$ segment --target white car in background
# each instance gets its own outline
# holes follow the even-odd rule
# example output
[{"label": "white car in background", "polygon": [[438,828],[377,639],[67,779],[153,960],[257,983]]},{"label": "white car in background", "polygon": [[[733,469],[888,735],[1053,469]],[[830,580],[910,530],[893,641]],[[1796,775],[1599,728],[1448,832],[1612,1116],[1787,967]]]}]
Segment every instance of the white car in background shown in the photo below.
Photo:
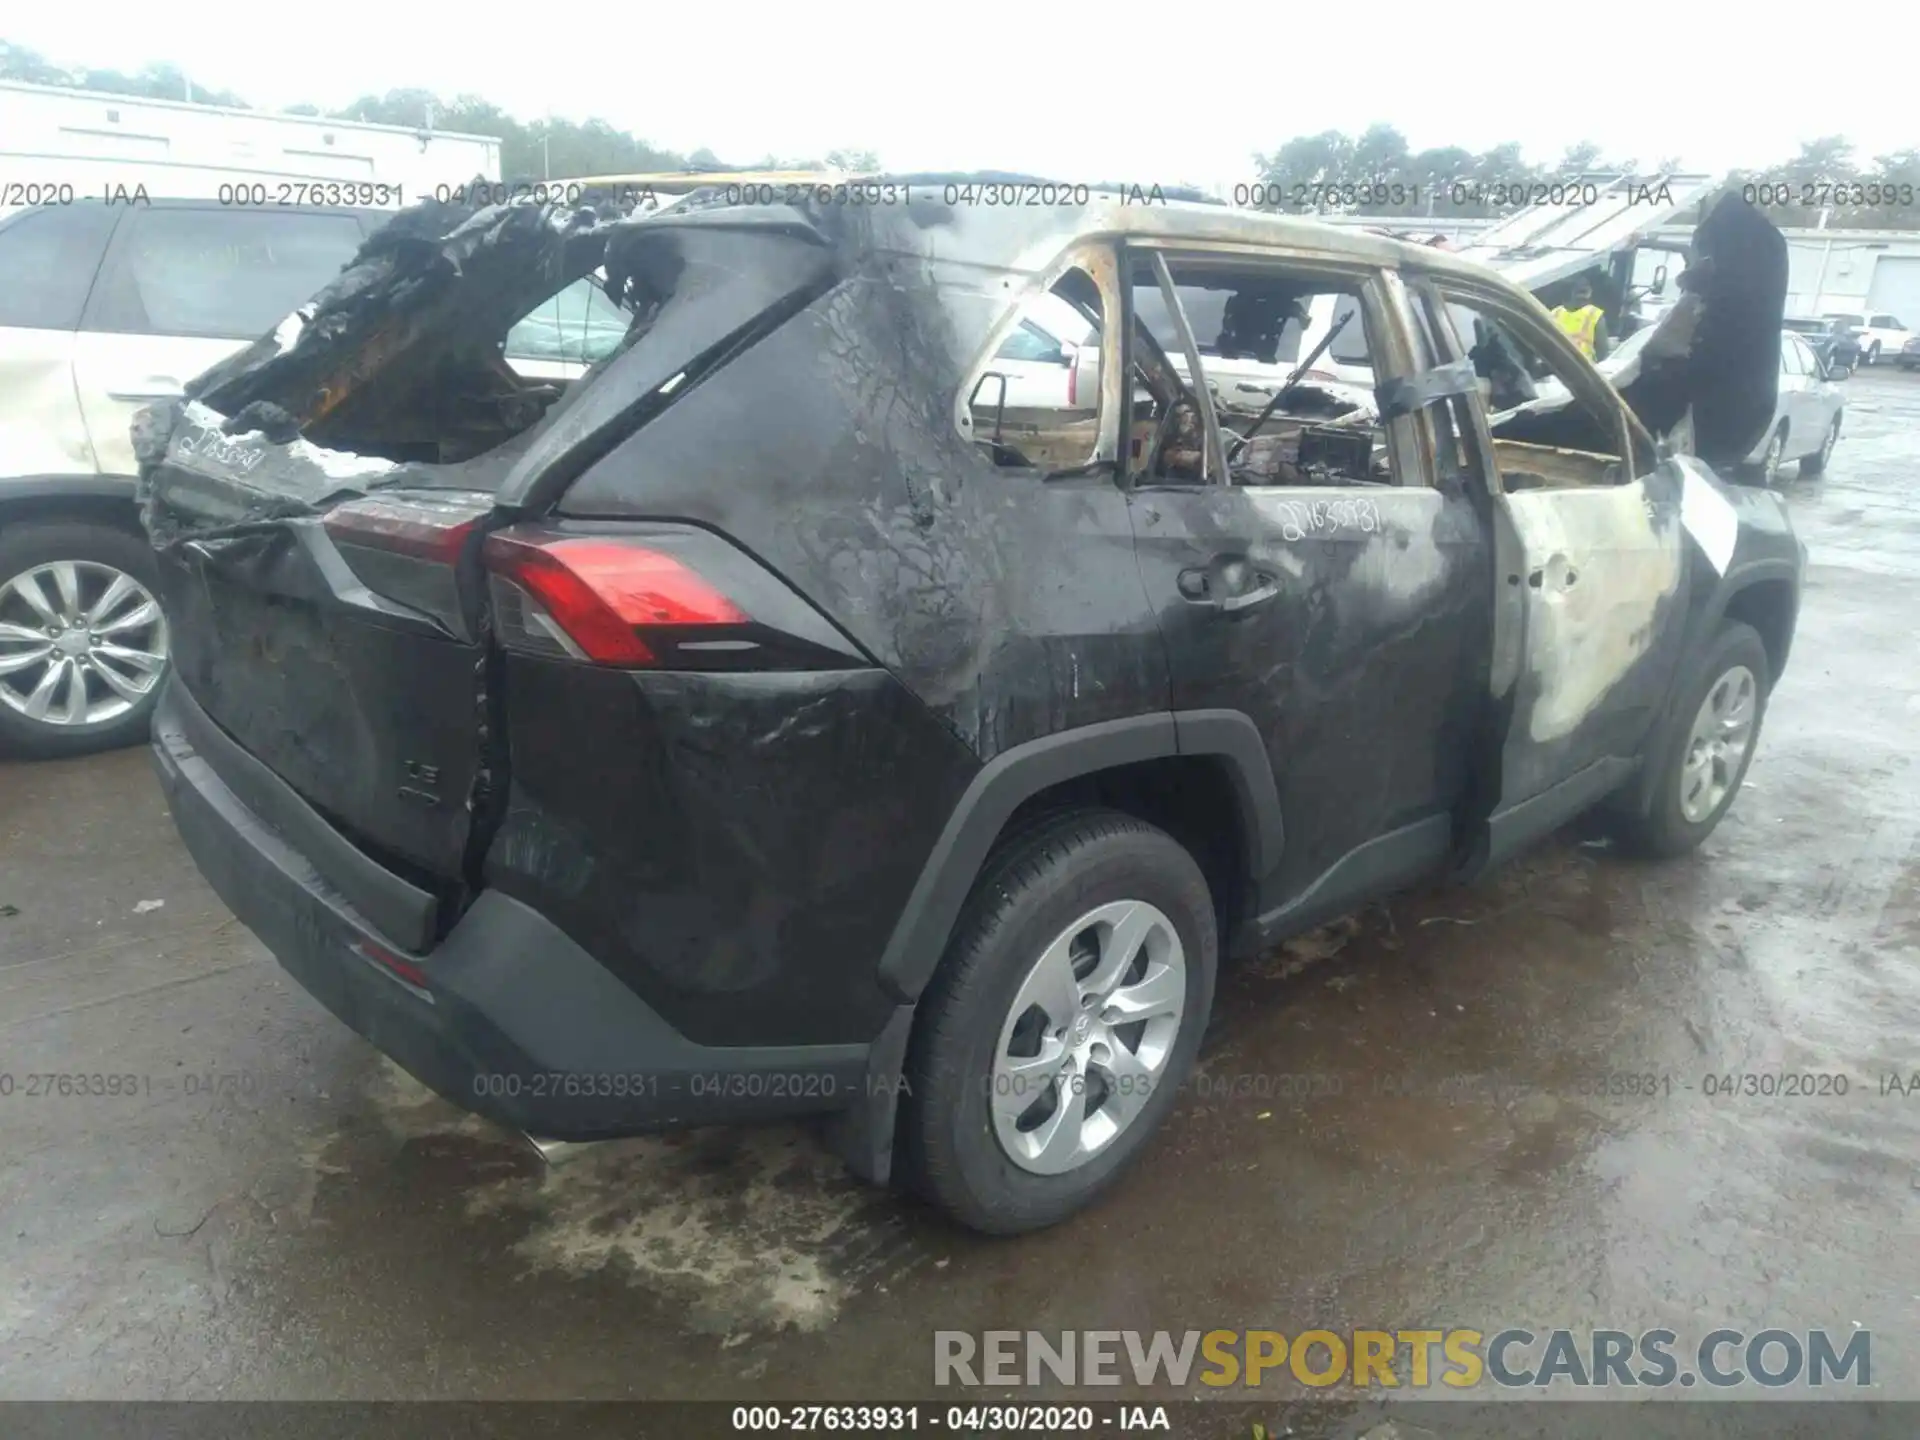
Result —
[{"label": "white car in background", "polygon": [[[1769,484],[1782,478],[1786,467],[1797,462],[1800,476],[1811,476],[1824,471],[1842,430],[1845,393],[1829,379],[1827,370],[1800,333],[1782,329],[1779,379],[1774,421],[1746,461],[1760,470]],[[1624,342],[1596,368],[1618,387],[1625,387],[1638,373],[1638,355],[1652,335],[1654,327],[1646,327]]]},{"label": "white car in background", "polygon": [[508,366],[524,379],[563,382],[578,378],[590,366],[616,349],[625,335],[630,317],[608,298],[593,277],[581,277],[553,296],[508,330],[503,347]]},{"label": "white car in background", "polygon": [[1750,459],[1761,468],[1769,484],[1780,478],[1783,467],[1798,460],[1800,476],[1810,476],[1824,471],[1843,427],[1844,393],[1828,379],[1826,370],[1802,336],[1792,331],[1782,331],[1781,372],[1773,426]]},{"label": "white car in background", "polygon": [[996,352],[993,360],[976,385],[972,400],[976,412],[990,414],[1003,405],[1007,410],[1060,410],[1093,409],[1097,391],[1083,384],[1077,360],[1083,333],[1077,341],[1064,339],[1033,319],[1024,317]]},{"label": "white car in background", "polygon": [[[1746,460],[1760,471],[1770,485],[1781,478],[1786,467],[1797,462],[1800,476],[1818,475],[1826,468],[1843,426],[1844,392],[1829,380],[1825,368],[1801,335],[1789,330],[1781,331],[1780,370],[1774,421]],[[1624,389],[1639,376],[1641,354],[1657,328],[1648,324],[1618,346],[1595,367],[1618,389]],[[1549,410],[1568,402],[1567,392],[1556,380],[1539,381],[1537,396],[1525,405],[1490,417],[1495,425],[1520,410]]]},{"label": "white car in background", "polygon": [[1895,315],[1885,312],[1826,312],[1823,318],[1841,321],[1853,331],[1860,348],[1861,364],[1876,365],[1883,355],[1890,359],[1901,353],[1913,334]]},{"label": "white car in background", "polygon": [[[155,199],[139,206],[79,202],[0,215],[0,753],[46,756],[94,751],[143,739],[168,659],[168,628],[154,597],[152,549],[140,528],[130,424],[140,408],[180,395],[187,381],[251,343],[336,277],[388,217],[385,212],[339,208],[246,209],[203,200]],[[507,335],[504,359],[526,379],[565,383],[620,343],[627,318],[585,279],[543,303]]]}]

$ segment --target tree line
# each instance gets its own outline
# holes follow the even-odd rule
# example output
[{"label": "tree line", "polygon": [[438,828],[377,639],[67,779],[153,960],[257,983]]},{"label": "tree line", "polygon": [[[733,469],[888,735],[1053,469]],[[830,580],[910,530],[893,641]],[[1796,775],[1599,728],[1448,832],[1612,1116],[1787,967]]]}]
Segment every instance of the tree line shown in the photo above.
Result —
[{"label": "tree line", "polygon": [[[1683,169],[1678,158],[1610,158],[1597,143],[1575,144],[1550,164],[1529,164],[1516,141],[1477,151],[1455,146],[1414,150],[1397,127],[1376,124],[1356,137],[1336,130],[1301,136],[1253,157],[1259,184],[1243,188],[1264,208],[1410,219],[1486,218],[1511,211],[1514,195],[1592,172],[1654,176]],[[478,134],[500,140],[502,178],[513,180],[661,171],[745,168],[870,171],[880,168],[874,151],[846,149],[805,158],[768,155],[732,166],[704,148],[685,154],[650,143],[603,120],[519,119],[479,96],[459,95],[446,99],[417,87],[362,97],[340,111],[294,105],[286,113]],[[1826,136],[1804,143],[1796,156],[1777,166],[1728,174],[1721,188],[1740,187],[1781,226],[1813,226],[1825,210],[1829,227],[1920,230],[1920,148],[1863,158],[1843,136]],[[153,64],[135,72],[57,66],[31,49],[0,40],[0,79],[72,87],[130,96],[254,108],[232,92],[199,86],[173,64]]]},{"label": "tree line", "polygon": [[[483,135],[500,140],[502,179],[531,180],[605,174],[720,169],[868,170],[877,168],[877,158],[868,150],[837,150],[818,157],[763,156],[741,165],[728,165],[704,147],[687,154],[653,144],[595,117],[582,122],[544,118],[524,122],[482,97],[463,95],[445,99],[425,89],[409,88],[361,97],[342,109],[326,110],[314,105],[289,106],[283,113]],[[258,109],[233,92],[201,86],[172,64],[152,64],[132,73],[96,68],[65,69],[28,48],[0,40],[0,80],[84,89],[130,97],[194,102],[243,109]]]}]

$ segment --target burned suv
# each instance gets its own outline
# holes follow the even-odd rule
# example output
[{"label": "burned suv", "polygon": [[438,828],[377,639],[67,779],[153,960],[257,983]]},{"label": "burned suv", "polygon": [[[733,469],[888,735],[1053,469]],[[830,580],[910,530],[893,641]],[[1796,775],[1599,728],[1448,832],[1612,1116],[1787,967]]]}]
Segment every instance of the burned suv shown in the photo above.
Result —
[{"label": "burned suv", "polygon": [[[1166,1119],[1200,1044],[1220,964],[1424,876],[1472,875],[1583,811],[1602,806],[1625,843],[1668,856],[1700,844],[1733,803],[1794,630],[1803,554],[1775,495],[1721,482],[1773,414],[1785,244],[1756,211],[1729,201],[1700,226],[1692,287],[1623,397],[1573,349],[1536,302],[1486,269],[1429,248],[1210,204],[983,207],[924,179],[875,182],[886,204],[732,205],[719,193],[637,221],[526,205],[404,212],[312,303],[136,426],[146,510],[177,660],[152,745],[180,832],[214,887],[303,987],[448,1100],[542,1139],[587,1140],[671,1126],[820,1113],[858,1174],[899,1179],[972,1228],[1014,1233],[1063,1219],[1116,1177]],[[566,386],[530,382],[502,364],[499,336],[547,295],[585,276],[632,319],[616,350]],[[1363,331],[1371,386],[1315,384],[1311,346],[1288,384],[1250,399],[1205,383],[1210,357],[1274,359],[1328,294]],[[1038,306],[1079,316],[1097,384],[1021,409],[986,380],[1005,341]]]}]

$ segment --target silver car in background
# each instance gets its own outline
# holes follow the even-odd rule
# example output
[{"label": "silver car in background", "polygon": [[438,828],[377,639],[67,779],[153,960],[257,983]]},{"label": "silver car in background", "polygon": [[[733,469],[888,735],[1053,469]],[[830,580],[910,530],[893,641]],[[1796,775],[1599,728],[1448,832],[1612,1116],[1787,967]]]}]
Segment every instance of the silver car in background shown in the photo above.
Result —
[{"label": "silver car in background", "polygon": [[[1779,384],[1773,423],[1746,461],[1763,473],[1769,484],[1784,478],[1786,468],[1797,462],[1800,476],[1811,476],[1824,471],[1842,430],[1845,395],[1803,337],[1793,331],[1782,329]],[[1658,328],[1648,324],[1620,344],[1596,368],[1619,388],[1629,384],[1638,372],[1640,354]]]},{"label": "silver car in background", "polygon": [[1824,471],[1843,427],[1844,393],[1830,379],[1828,370],[1802,336],[1790,330],[1782,333],[1780,382],[1773,426],[1751,460],[1761,468],[1769,483],[1782,478],[1785,466],[1797,461],[1801,477],[1814,475]]}]

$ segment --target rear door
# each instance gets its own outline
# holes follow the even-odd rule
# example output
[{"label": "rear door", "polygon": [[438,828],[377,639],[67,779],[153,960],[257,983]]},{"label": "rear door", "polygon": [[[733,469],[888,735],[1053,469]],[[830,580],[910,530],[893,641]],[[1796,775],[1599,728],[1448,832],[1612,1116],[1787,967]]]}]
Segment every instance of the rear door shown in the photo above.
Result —
[{"label": "rear door", "polygon": [[[1678,669],[1690,586],[1682,500],[1725,522],[1720,533],[1731,547],[1731,511],[1723,497],[1675,461],[1655,466],[1650,448],[1616,393],[1543,316],[1500,287],[1443,276],[1415,287],[1422,308],[1452,356],[1470,361],[1480,382],[1472,406],[1473,448],[1493,487],[1498,605],[1492,692],[1505,722],[1490,739],[1486,831],[1475,854],[1480,867],[1493,864],[1576,815],[1627,778]],[[1551,405],[1529,411],[1529,397],[1551,393]]]},{"label": "rear door", "polygon": [[[1468,790],[1471,744],[1485,706],[1492,610],[1490,538],[1479,504],[1454,471],[1437,473],[1422,399],[1380,421],[1356,410],[1344,425],[1329,418],[1322,390],[1294,390],[1236,460],[1155,446],[1152,434],[1136,435],[1131,483],[1140,566],[1165,639],[1174,709],[1183,719],[1241,715],[1259,732],[1278,784],[1286,837],[1284,853],[1260,885],[1258,909],[1265,934],[1283,934],[1445,863],[1453,841],[1452,816]],[[1128,263],[1138,313],[1167,317],[1161,348],[1196,352],[1189,364],[1205,372],[1208,352],[1268,350],[1291,305],[1309,314],[1339,302],[1354,311],[1376,377],[1387,384],[1407,379],[1412,365],[1397,282],[1389,272],[1321,260],[1133,249]],[[1208,424],[1219,428],[1222,452],[1250,430],[1261,404],[1235,410],[1226,396]],[[1190,431],[1176,404],[1173,417],[1154,416],[1153,430]],[[1166,264],[1167,296],[1153,262],[1157,254]]]},{"label": "rear door", "polygon": [[120,212],[100,204],[85,201],[21,212],[0,223],[0,477],[92,475],[98,468],[76,392],[74,376],[75,332]]},{"label": "rear door", "polygon": [[335,278],[366,238],[361,221],[350,213],[307,210],[255,211],[210,203],[131,207],[123,213],[75,339],[75,381],[92,446],[104,473],[132,475],[137,469],[128,432],[134,414],[148,404],[180,395],[186,382],[266,332]]}]

